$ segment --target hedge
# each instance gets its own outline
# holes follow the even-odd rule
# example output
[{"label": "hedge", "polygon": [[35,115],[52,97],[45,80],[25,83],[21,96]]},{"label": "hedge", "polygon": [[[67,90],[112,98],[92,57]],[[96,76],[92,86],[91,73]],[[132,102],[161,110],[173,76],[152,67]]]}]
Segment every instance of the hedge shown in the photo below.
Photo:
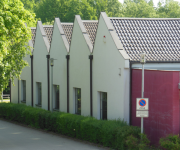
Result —
[{"label": "hedge", "polygon": [[0,103],[0,117],[3,118],[21,123],[32,126],[32,127],[39,128],[69,136],[88,141],[95,143],[101,144],[104,146],[110,147],[116,149],[120,149],[122,150],[127,149],[128,145],[126,143],[128,137],[131,136],[135,137],[139,139],[140,139],[140,128],[138,127],[132,126],[128,126],[125,121],[117,120],[98,120],[92,117],[86,117],[78,115],[61,112],[52,112],[42,109],[38,108],[34,108],[30,106],[27,106],[23,104],[4,103]]}]

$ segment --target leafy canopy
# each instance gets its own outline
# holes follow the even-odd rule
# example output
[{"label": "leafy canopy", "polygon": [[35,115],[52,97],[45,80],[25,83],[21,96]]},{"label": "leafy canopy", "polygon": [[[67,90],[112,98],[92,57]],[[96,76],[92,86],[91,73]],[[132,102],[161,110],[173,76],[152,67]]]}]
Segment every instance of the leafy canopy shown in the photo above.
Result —
[{"label": "leafy canopy", "polygon": [[8,85],[9,79],[14,79],[14,77],[19,77],[23,68],[28,65],[23,59],[26,55],[31,53],[30,50],[30,46],[28,46],[28,43],[31,38],[31,31],[29,27],[26,27],[25,22],[29,24],[35,21],[34,20],[35,15],[24,9],[23,4],[18,0],[1,0],[0,3],[0,93],[2,92],[3,88],[4,88]]}]

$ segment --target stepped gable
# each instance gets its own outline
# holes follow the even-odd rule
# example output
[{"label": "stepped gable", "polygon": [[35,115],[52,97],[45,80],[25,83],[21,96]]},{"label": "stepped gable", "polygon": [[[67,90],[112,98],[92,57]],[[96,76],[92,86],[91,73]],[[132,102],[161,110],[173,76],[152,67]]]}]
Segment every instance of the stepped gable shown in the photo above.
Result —
[{"label": "stepped gable", "polygon": [[66,37],[67,38],[69,45],[71,41],[73,27],[73,23],[61,23],[63,29]]},{"label": "stepped gable", "polygon": [[32,38],[32,42],[34,46],[36,32],[36,27],[31,27]]},{"label": "stepped gable", "polygon": [[174,61],[172,62],[180,61],[180,19],[173,18],[163,19],[158,18],[154,19],[150,18],[144,19],[146,18],[110,18],[111,23],[112,23],[121,43],[123,44],[124,49],[127,53],[131,59],[131,61],[139,61],[141,52],[145,52],[146,54],[146,60],[150,62],[169,62]]},{"label": "stepped gable", "polygon": [[95,20],[89,21],[83,20],[83,24],[86,30],[86,31],[88,34],[92,44],[93,46],[95,41],[96,35],[96,33],[98,25],[98,21],[93,21]]},{"label": "stepped gable", "polygon": [[53,31],[53,25],[43,25],[44,30],[48,39],[50,46],[51,44],[52,37]]}]

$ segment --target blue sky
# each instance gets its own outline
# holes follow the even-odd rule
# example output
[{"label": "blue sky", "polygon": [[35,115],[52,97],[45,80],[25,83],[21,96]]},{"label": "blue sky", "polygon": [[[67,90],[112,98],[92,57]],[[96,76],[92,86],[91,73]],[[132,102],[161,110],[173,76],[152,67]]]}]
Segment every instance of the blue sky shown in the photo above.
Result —
[{"label": "blue sky", "polygon": [[[157,7],[157,5],[159,1],[160,0],[153,0],[155,7]],[[122,3],[123,3],[124,0],[118,0]],[[180,2],[180,0],[175,0],[179,2]]]}]

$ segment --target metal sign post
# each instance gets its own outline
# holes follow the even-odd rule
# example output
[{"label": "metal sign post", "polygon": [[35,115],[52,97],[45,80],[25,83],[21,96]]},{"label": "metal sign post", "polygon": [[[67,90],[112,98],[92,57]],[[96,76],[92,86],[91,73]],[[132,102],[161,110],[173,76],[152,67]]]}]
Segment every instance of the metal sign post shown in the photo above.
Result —
[{"label": "metal sign post", "polygon": [[[142,65],[142,86],[141,97],[144,98],[144,71],[145,57],[145,53],[141,53],[141,60],[140,61]],[[143,133],[143,117],[141,117],[141,133]]]}]

